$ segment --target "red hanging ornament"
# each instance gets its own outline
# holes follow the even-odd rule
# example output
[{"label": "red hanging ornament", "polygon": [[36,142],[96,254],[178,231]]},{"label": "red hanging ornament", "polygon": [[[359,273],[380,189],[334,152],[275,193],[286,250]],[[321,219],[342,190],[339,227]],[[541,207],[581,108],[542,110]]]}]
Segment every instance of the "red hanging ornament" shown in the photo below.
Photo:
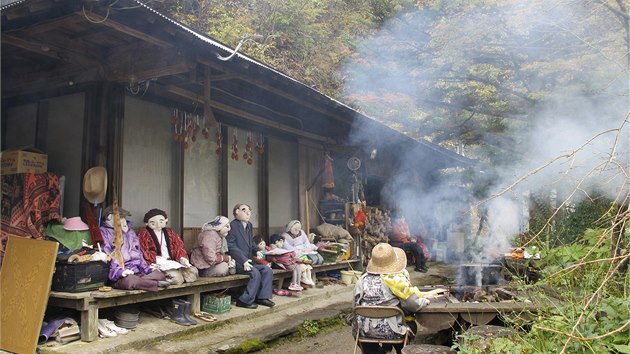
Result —
[{"label": "red hanging ornament", "polygon": [[237,129],[235,128],[234,127],[233,136],[232,152],[231,157],[232,159],[237,160],[239,159],[238,144],[237,133]]},{"label": "red hanging ornament", "polygon": [[256,144],[256,150],[260,156],[261,155],[264,153],[264,144],[263,135],[261,134],[260,133],[259,138]]}]

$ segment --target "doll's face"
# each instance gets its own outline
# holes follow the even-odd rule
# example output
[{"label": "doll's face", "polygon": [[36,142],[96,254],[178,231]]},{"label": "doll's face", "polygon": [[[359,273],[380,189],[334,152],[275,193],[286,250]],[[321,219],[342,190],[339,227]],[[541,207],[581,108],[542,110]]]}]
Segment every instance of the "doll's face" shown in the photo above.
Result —
[{"label": "doll's face", "polygon": [[[124,218],[120,218],[120,223],[123,233],[126,233],[129,229],[127,222],[128,221]],[[105,221],[106,225],[107,225],[112,228],[114,228],[114,219],[113,214],[109,214],[111,215],[108,215]]]},{"label": "doll's face", "polygon": [[264,251],[266,246],[266,242],[264,241],[262,241],[258,243],[257,246],[259,250]]},{"label": "doll's face", "polygon": [[219,233],[222,237],[226,237],[231,229],[231,227],[229,223],[227,223],[220,231],[219,229]]},{"label": "doll's face", "polygon": [[244,221],[247,222],[250,220],[251,214],[251,210],[249,206],[245,204],[241,204],[235,211],[235,218],[240,221]]},{"label": "doll's face", "polygon": [[298,235],[300,231],[302,226],[300,222],[298,222],[294,224],[289,231],[290,231],[290,233],[294,235]]},{"label": "doll's face", "polygon": [[168,219],[166,218],[162,215],[157,215],[152,217],[151,217],[146,224],[148,227],[156,232],[161,232],[162,229],[166,226]]},{"label": "doll's face", "polygon": [[273,244],[274,249],[275,248],[283,248],[284,243],[284,239],[282,238],[278,240]]}]

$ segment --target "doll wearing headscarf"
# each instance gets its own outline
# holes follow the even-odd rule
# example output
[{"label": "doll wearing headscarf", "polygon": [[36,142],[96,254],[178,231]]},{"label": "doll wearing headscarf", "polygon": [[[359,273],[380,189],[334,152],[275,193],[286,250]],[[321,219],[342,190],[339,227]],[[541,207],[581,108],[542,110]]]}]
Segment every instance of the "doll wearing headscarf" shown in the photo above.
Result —
[{"label": "doll wearing headscarf", "polygon": [[230,230],[230,222],[228,218],[223,216],[217,216],[216,218],[204,224],[201,232],[197,237],[196,243],[191,253],[191,262],[198,268],[200,277],[221,277],[230,274],[235,274],[235,262],[227,253],[227,243],[225,239]]},{"label": "doll wearing headscarf", "polygon": [[285,227],[286,232],[282,234],[285,240],[283,248],[290,250],[295,251],[298,257],[306,256],[311,260],[314,265],[323,264],[323,257],[318,252],[318,247],[310,242],[308,237],[302,229],[302,223],[298,220],[292,220]]}]

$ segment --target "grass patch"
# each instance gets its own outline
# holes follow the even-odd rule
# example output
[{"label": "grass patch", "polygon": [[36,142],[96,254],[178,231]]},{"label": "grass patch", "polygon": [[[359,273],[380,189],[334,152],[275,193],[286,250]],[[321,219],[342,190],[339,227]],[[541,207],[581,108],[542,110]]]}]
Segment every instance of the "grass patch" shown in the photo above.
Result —
[{"label": "grass patch", "polygon": [[237,346],[229,349],[224,352],[226,354],[244,354],[265,349],[268,346],[264,342],[258,339],[250,339]]},{"label": "grass patch", "polygon": [[306,320],[291,334],[277,338],[267,343],[266,349],[269,353],[275,348],[291,342],[298,342],[311,337],[324,334],[328,334],[346,326],[344,318],[351,310],[346,310],[336,316],[317,320]]}]

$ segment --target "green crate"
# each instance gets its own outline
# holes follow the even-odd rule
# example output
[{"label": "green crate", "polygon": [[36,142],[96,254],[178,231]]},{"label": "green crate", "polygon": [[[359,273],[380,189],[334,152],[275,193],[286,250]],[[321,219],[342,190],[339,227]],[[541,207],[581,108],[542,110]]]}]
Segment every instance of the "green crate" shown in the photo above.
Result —
[{"label": "green crate", "polygon": [[230,311],[231,307],[231,296],[227,295],[203,295],[202,298],[202,311],[216,314],[220,314],[225,313]]},{"label": "green crate", "polygon": [[326,252],[320,252],[321,257],[322,256],[324,263],[333,263],[337,262],[341,255],[340,251],[338,246],[332,246],[326,248],[331,251],[336,251],[336,253]]}]

